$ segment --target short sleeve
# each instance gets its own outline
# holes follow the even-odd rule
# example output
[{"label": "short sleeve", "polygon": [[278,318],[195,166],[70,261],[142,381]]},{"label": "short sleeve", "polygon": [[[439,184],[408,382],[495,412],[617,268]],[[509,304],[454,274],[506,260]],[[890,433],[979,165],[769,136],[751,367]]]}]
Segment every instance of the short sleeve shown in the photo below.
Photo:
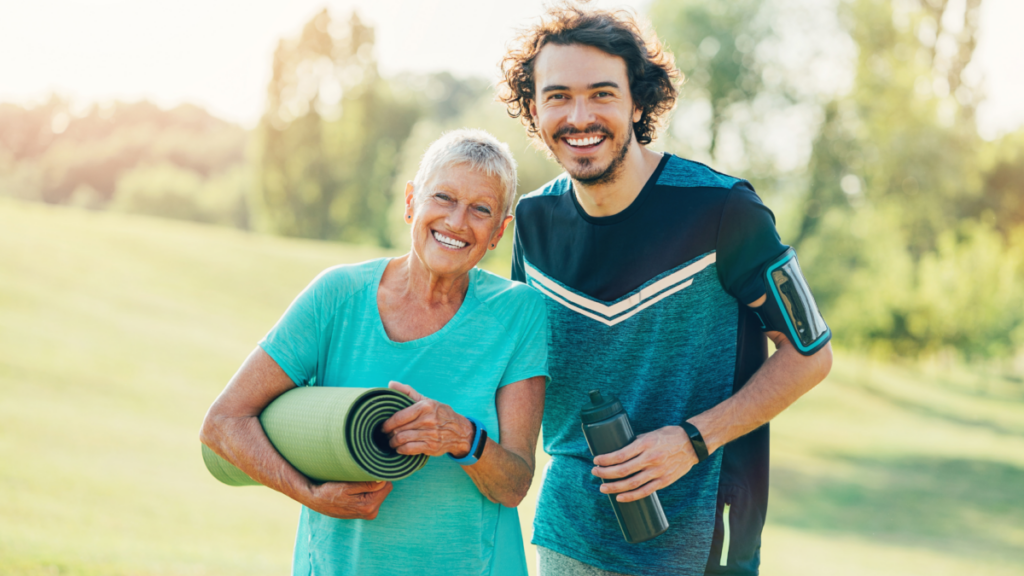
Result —
[{"label": "short sleeve", "polygon": [[746,306],[765,294],[765,288],[759,274],[766,264],[784,252],[788,248],[781,241],[776,229],[774,216],[746,182],[739,182],[731,190],[723,208],[716,246],[717,253],[716,264],[720,280],[726,291]]},{"label": "short sleeve", "polygon": [[278,364],[297,386],[309,385],[316,374],[323,328],[321,320],[323,286],[326,274],[321,274],[308,285],[293,301],[275,325],[258,345]]},{"label": "short sleeve", "polygon": [[508,328],[515,340],[516,345],[499,384],[499,387],[537,376],[545,376],[545,386],[550,380],[548,369],[548,323],[546,306],[541,295],[534,288],[523,286],[520,290],[524,300]]}]

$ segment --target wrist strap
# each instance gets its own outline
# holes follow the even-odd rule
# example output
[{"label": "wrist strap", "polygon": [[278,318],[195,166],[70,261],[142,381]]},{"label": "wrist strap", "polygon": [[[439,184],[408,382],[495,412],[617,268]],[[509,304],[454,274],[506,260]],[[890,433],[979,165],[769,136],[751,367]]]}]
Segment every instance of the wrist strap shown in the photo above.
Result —
[{"label": "wrist strap", "polygon": [[483,451],[483,443],[485,443],[487,438],[486,431],[482,423],[475,419],[469,416],[463,416],[473,424],[474,428],[474,438],[467,455],[461,458],[457,458],[448,453],[449,458],[462,465],[471,465],[477,462]]},{"label": "wrist strap", "polygon": [[684,421],[681,425],[689,438],[699,463],[705,460],[709,455],[705,442],[699,430],[692,424],[686,421]]}]

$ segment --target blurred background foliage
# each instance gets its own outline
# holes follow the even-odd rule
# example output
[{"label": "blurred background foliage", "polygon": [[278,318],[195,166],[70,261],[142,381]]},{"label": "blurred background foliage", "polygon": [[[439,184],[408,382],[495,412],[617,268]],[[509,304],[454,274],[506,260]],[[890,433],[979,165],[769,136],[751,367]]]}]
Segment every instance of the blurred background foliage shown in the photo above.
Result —
[{"label": "blurred background foliage", "polygon": [[[750,179],[777,217],[784,242],[796,246],[811,285],[841,346],[886,357],[951,355],[1008,363],[1024,355],[1024,130],[984,141],[975,126],[975,110],[984,97],[983,78],[972,65],[982,0],[735,0],[652,0],[646,14],[686,77],[679,106],[654,146]],[[0,195],[87,209],[149,214],[281,235],[404,248],[408,239],[400,217],[403,184],[414,175],[422,150],[445,130],[463,126],[483,127],[510,144],[520,164],[520,192],[530,192],[559,172],[495,100],[491,81],[442,73],[381,77],[374,56],[374,30],[353,13],[332,16],[326,10],[314,16],[298,37],[282,39],[274,55],[264,115],[255,129],[246,130],[186,104],[166,111],[146,102],[79,106],[58,97],[32,108],[0,103]],[[511,243],[505,242],[489,264],[507,261]]]}]

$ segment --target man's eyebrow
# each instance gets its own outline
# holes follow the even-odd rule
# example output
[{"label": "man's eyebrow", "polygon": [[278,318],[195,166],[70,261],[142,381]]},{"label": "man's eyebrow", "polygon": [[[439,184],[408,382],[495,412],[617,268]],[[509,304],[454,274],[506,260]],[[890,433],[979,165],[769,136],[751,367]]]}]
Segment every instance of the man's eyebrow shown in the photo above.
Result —
[{"label": "man's eyebrow", "polygon": [[556,91],[568,91],[570,87],[562,85],[549,85],[544,87],[540,92],[545,93]]},{"label": "man's eyebrow", "polygon": [[[619,85],[615,82],[611,81],[604,81],[600,82],[594,83],[587,87],[591,90],[601,88],[611,88],[620,89]],[[570,87],[563,85],[549,85],[544,87],[541,91],[542,94],[550,92],[561,91],[569,91]]]}]

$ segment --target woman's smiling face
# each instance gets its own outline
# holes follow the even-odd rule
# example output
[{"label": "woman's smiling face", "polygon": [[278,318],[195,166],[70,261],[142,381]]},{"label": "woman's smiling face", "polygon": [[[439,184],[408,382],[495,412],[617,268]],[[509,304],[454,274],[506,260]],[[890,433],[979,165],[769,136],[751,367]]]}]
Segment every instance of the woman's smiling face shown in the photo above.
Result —
[{"label": "woman's smiling face", "polygon": [[416,191],[410,182],[406,188],[406,222],[412,225],[412,252],[432,275],[455,278],[468,273],[482,258],[488,249],[497,244],[512,217],[505,216],[500,178],[473,169],[467,164],[461,163],[443,167],[424,181],[422,191]]}]

